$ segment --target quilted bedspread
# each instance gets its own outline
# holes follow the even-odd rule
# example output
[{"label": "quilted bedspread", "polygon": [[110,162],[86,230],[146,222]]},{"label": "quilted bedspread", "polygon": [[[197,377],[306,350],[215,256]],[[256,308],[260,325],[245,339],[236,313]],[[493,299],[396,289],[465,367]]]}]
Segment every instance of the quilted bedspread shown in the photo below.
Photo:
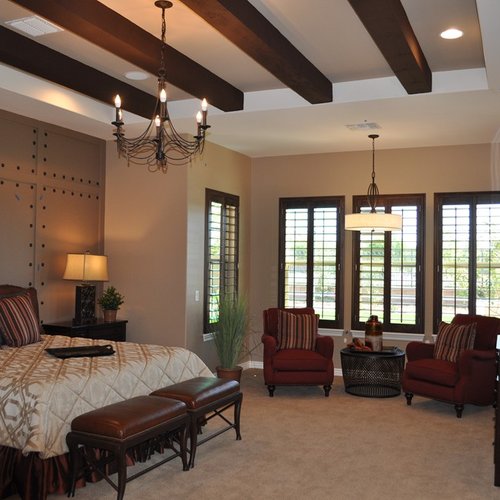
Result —
[{"label": "quilted bedspread", "polygon": [[[73,418],[90,410],[139,395],[144,395],[165,386],[198,376],[214,376],[197,355],[186,349],[127,342],[113,342],[61,336],[42,335],[42,342],[18,348],[1,346],[0,353],[0,445],[21,449],[24,453],[39,452],[41,459],[63,454],[68,451],[65,440]],[[110,356],[59,359],[45,352],[45,348],[90,345],[112,344],[116,353]]]}]

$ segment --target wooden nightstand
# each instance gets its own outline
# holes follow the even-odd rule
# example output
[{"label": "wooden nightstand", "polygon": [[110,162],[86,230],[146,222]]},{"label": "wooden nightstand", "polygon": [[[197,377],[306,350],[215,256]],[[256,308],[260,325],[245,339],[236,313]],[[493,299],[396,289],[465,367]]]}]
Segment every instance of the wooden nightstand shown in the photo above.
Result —
[{"label": "wooden nightstand", "polygon": [[45,324],[41,325],[46,334],[53,335],[63,335],[73,337],[81,337],[95,339],[101,339],[113,341],[126,341],[126,328],[127,320],[120,320],[113,322],[108,322],[98,319],[96,322],[88,324],[75,324],[71,321],[57,323]]}]

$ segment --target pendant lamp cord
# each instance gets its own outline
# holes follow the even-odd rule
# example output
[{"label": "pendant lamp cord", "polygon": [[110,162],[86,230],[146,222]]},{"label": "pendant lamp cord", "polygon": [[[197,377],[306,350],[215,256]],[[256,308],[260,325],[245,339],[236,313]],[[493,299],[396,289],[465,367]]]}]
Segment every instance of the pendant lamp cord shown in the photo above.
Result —
[{"label": "pendant lamp cord", "polygon": [[376,213],[376,209],[377,199],[379,195],[378,187],[375,182],[375,139],[379,137],[377,134],[372,134],[368,137],[372,139],[372,171],[371,178],[372,176],[372,181],[368,188],[367,197],[368,203],[371,208],[371,213]]}]

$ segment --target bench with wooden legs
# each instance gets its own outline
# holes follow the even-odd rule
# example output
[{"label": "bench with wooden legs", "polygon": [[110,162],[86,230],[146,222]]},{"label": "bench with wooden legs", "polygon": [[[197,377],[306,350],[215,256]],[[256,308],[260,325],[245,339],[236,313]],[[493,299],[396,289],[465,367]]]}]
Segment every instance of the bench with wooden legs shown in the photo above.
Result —
[{"label": "bench with wooden legs", "polygon": [[[212,377],[198,377],[171,385],[155,391],[150,395],[164,397],[181,401],[186,405],[188,414],[190,418],[189,431],[190,438],[189,451],[190,455],[189,466],[191,469],[194,465],[197,446],[202,444],[228,430],[234,428],[236,433],[236,439],[241,441],[240,424],[240,419],[242,400],[243,396],[240,390],[240,385],[237,381]],[[215,417],[220,417],[226,422],[227,426],[200,439],[198,438],[202,425]],[[234,405],[234,419],[233,423],[222,413]]]},{"label": "bench with wooden legs", "polygon": [[[189,422],[186,405],[182,401],[163,397],[139,396],[103,407],[78,416],[72,421],[71,430],[67,435],[66,439],[70,452],[70,484],[68,496],[74,496],[76,484],[80,473],[89,468],[97,472],[118,492],[116,500],[121,500],[124,495],[126,483],[168,461],[180,456],[183,464],[183,470],[189,470],[186,447],[187,429]],[[162,438],[162,443],[167,442],[175,453],[127,479],[126,453],[128,449],[156,438]],[[117,485],[106,474],[106,468],[112,461],[116,462],[118,477]],[[96,461],[94,449],[107,450],[112,454]],[[84,464],[81,468],[80,450],[84,452]]]}]

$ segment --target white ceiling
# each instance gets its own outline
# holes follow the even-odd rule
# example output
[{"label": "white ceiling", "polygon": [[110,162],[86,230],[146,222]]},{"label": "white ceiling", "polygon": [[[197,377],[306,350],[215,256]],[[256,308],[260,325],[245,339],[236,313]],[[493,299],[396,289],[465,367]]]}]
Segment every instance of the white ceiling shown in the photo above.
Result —
[{"label": "white ceiling", "polygon": [[[493,0],[401,0],[433,74],[433,92],[408,96],[347,1],[341,0],[250,0],[316,67],[333,82],[334,103],[312,105],[289,89],[179,1],[174,0],[174,8],[167,10],[167,43],[246,93],[244,111],[224,113],[211,107],[209,111],[209,140],[252,157],[370,149],[369,130],[351,131],[345,125],[375,121],[380,127],[377,148],[392,148],[500,142],[497,133],[500,127],[500,2]],[[90,98],[0,64],[0,108],[106,139],[111,141],[114,109]],[[139,69],[67,31],[35,38],[35,40],[86,64],[154,94],[157,79],[152,75],[142,83],[125,80],[124,72]],[[156,36],[160,30],[160,13],[151,0],[100,0],[106,5]],[[195,133],[194,115],[200,104],[178,89],[169,87],[170,114],[178,130]],[[32,13],[7,0],[0,0],[0,23]],[[463,39],[447,41],[438,37],[441,31],[453,25],[465,31]],[[145,121],[138,117],[124,113],[128,132],[140,131]]]}]

